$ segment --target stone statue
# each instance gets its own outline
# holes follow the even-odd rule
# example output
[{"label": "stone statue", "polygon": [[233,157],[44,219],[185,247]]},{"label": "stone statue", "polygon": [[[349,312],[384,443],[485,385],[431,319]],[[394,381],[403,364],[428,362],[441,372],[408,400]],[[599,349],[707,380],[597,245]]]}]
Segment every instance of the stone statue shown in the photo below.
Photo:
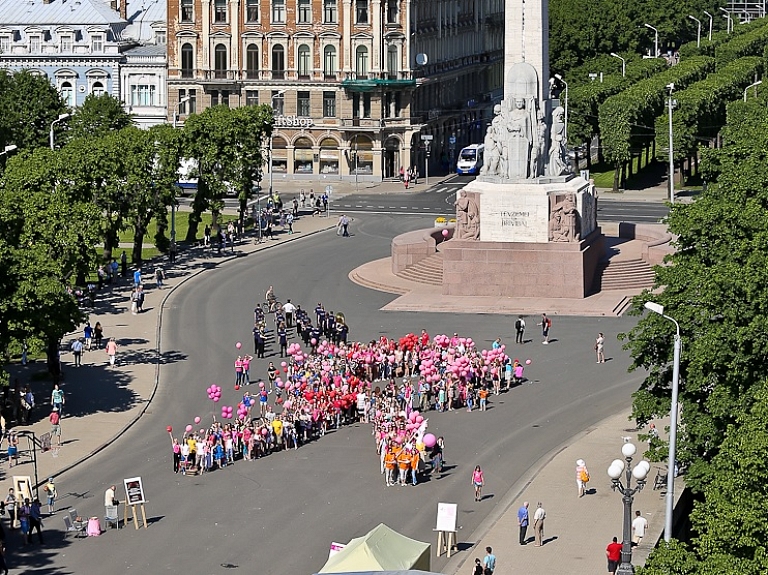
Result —
[{"label": "stone statue", "polygon": [[572,242],[580,240],[580,236],[579,215],[573,194],[566,194],[562,200],[555,203],[550,213],[549,230],[549,239],[553,242]]},{"label": "stone statue", "polygon": [[532,129],[529,113],[525,106],[525,99],[521,97],[515,97],[513,107],[509,113],[509,120],[506,125],[508,133],[508,155],[507,159],[508,167],[507,178],[512,179],[525,179],[529,177],[529,165],[533,138]]},{"label": "stone statue", "polygon": [[553,176],[559,176],[568,173],[568,166],[566,152],[564,113],[563,107],[557,106],[552,114],[552,123],[550,133],[550,144],[548,168],[548,175]]},{"label": "stone statue", "polygon": [[455,203],[457,224],[455,237],[460,240],[479,240],[480,234],[480,229],[479,210],[476,202],[472,199],[468,197],[466,192],[461,190],[459,197]]},{"label": "stone statue", "polygon": [[540,109],[537,113],[537,140],[532,148],[531,161],[531,168],[530,173],[532,177],[538,176],[544,174],[544,168],[547,162],[546,145],[546,135],[547,127],[544,118],[544,113]]},{"label": "stone statue", "polygon": [[500,157],[501,155],[501,145],[497,141],[494,126],[490,125],[487,129],[486,135],[484,139],[484,146],[485,150],[484,155],[484,163],[479,174],[489,174],[494,175],[498,174]]}]

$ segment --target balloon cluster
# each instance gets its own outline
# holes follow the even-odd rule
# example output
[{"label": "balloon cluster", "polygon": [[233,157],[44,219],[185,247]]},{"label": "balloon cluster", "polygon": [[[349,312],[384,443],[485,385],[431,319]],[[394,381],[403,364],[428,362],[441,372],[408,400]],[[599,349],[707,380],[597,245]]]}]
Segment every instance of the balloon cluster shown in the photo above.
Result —
[{"label": "balloon cluster", "polygon": [[222,406],[221,411],[221,415],[222,419],[232,419],[233,415],[233,408],[230,406]]},{"label": "balloon cluster", "polygon": [[214,384],[207,388],[208,397],[214,402],[218,402],[221,397],[221,391],[222,393],[221,387]]},{"label": "balloon cluster", "polygon": [[484,364],[482,368],[483,372],[491,371],[492,375],[498,375],[499,366],[504,364],[508,358],[505,352],[505,345],[502,344],[497,348],[489,350],[482,350],[481,354]]},{"label": "balloon cluster", "polygon": [[399,345],[400,349],[406,349],[412,351],[419,342],[419,337],[412,333],[410,333],[405,336],[399,339]]}]

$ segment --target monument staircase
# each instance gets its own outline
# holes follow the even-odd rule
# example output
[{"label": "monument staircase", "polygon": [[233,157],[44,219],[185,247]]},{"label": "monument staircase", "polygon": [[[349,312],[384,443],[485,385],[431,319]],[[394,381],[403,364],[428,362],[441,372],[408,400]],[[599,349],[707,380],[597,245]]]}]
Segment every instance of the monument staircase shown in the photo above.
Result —
[{"label": "monument staircase", "polygon": [[655,273],[650,265],[640,258],[632,259],[613,259],[601,262],[598,272],[598,284],[596,291],[621,290],[640,290],[653,287]]},{"label": "monument staircase", "polygon": [[436,286],[442,286],[443,278],[443,257],[442,253],[438,252],[406,268],[396,275],[400,278],[419,283]]}]

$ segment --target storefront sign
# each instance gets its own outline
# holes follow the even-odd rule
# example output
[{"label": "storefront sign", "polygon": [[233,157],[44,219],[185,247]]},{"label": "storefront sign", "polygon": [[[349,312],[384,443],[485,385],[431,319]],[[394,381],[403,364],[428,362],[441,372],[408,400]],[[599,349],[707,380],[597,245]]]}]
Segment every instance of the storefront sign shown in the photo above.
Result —
[{"label": "storefront sign", "polygon": [[279,115],[274,118],[274,125],[277,127],[289,127],[306,128],[314,126],[314,122],[311,118],[307,118],[295,116],[289,116]]}]

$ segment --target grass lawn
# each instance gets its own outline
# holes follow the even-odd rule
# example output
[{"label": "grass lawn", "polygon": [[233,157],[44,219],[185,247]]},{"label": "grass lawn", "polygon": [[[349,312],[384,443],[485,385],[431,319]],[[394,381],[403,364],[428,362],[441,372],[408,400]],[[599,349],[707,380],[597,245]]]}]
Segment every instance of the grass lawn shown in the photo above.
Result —
[{"label": "grass lawn", "polygon": [[[183,211],[176,211],[176,235],[177,241],[183,241],[186,236],[188,228],[188,217],[191,212]],[[206,212],[201,215],[202,220],[198,227],[197,239],[202,239],[205,226],[211,223],[212,219],[210,212]],[[156,221],[154,219],[149,222],[147,233],[145,237],[145,242],[153,243],[156,230]],[[119,234],[119,241],[133,243],[133,229],[126,229]],[[225,225],[230,221],[237,221],[237,215],[219,215],[219,223]],[[168,220],[169,227],[166,233],[169,238],[170,235],[170,226],[171,216],[169,212]]]},{"label": "grass lawn", "polygon": [[[590,178],[594,179],[596,188],[613,188],[615,168],[604,162],[597,164],[593,164],[590,170]],[[632,161],[633,166],[632,175],[627,182],[631,182],[636,178],[643,175],[642,171],[648,164],[646,161],[646,155],[643,151],[639,157],[635,156]],[[651,163],[653,162],[653,158],[651,158]]]}]

